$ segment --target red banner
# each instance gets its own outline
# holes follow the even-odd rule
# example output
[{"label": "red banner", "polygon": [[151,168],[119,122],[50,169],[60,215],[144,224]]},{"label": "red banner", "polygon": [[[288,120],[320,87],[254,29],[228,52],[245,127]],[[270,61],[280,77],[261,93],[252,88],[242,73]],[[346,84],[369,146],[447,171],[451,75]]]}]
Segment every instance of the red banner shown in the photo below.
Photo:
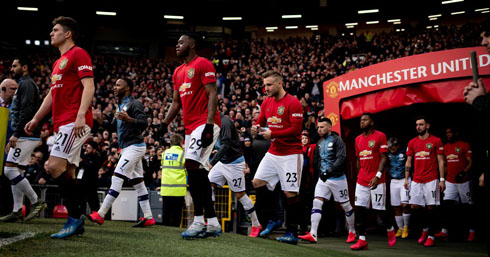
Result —
[{"label": "red banner", "polygon": [[[401,58],[377,64],[353,71],[325,82],[324,83],[324,95],[325,113],[332,121],[333,125],[332,129],[340,133],[340,117],[347,119],[357,117],[365,111],[374,113],[401,106],[415,102],[410,100],[435,98],[427,102],[446,102],[451,98],[456,102],[463,101],[462,90],[469,82],[472,75],[469,55],[471,51],[477,51],[477,56],[480,76],[490,75],[490,56],[484,47],[471,47],[428,53]],[[388,93],[389,97],[383,97],[383,93],[375,96],[365,95],[374,92],[400,86],[445,80],[443,84],[431,83],[431,90],[414,91],[414,96],[403,96],[409,92],[399,91]],[[340,109],[340,104],[343,100],[360,95],[364,95],[361,99],[351,99],[342,106],[342,113]]]}]

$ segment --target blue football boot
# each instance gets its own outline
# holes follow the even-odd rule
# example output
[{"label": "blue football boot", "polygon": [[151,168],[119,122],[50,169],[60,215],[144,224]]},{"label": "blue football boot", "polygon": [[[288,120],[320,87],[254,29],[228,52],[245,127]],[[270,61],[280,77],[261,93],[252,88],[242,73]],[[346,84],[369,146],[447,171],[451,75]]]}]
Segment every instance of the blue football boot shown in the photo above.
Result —
[{"label": "blue football boot", "polygon": [[279,237],[278,236],[276,240],[280,242],[289,243],[287,244],[292,244],[296,245],[298,243],[298,239],[292,234],[294,233],[288,232],[283,236]]},{"label": "blue football boot", "polygon": [[85,230],[84,227],[84,220],[83,218],[77,219],[71,218],[73,217],[68,217],[67,221],[62,229],[57,233],[51,235],[52,240],[53,239],[64,238],[74,235],[79,235],[83,234]]}]

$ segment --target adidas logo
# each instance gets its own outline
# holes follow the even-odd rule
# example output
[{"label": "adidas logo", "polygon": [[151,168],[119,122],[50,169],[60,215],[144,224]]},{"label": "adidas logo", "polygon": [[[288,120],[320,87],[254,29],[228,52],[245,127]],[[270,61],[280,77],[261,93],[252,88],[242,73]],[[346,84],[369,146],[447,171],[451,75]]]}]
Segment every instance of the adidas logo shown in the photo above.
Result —
[{"label": "adidas logo", "polygon": [[53,150],[58,151],[60,151],[60,147],[58,146]]}]

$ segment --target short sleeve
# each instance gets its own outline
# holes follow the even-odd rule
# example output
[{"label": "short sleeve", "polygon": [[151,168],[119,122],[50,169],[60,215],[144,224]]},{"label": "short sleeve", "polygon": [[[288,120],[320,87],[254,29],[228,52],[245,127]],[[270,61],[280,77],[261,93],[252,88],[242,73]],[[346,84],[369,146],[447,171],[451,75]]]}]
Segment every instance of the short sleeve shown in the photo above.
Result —
[{"label": "short sleeve", "polygon": [[93,70],[92,62],[90,57],[88,53],[84,50],[82,49],[78,49],[76,53],[76,55],[74,59],[75,68],[80,79],[87,77],[94,77]]},{"label": "short sleeve", "polygon": [[289,112],[290,116],[289,118],[292,123],[301,122],[302,124],[303,120],[303,109],[301,103],[295,99],[293,99],[297,101],[291,101],[291,103],[289,107],[290,108]]},{"label": "short sleeve", "polygon": [[465,145],[465,156],[467,157],[471,157],[472,155],[472,151],[470,146],[467,142]]},{"label": "short sleeve", "polygon": [[444,155],[444,149],[442,143],[443,142],[439,139],[437,139],[435,143],[436,149],[436,154],[439,155]]},{"label": "short sleeve", "polygon": [[379,142],[379,144],[380,150],[379,148],[380,153],[387,153],[388,151],[387,141],[386,136],[384,133],[380,133],[379,140],[378,138]]},{"label": "short sleeve", "polygon": [[412,156],[414,155],[413,146],[413,141],[410,141],[408,144],[406,152],[407,157],[408,156]]},{"label": "short sleeve", "polygon": [[355,141],[355,156],[358,157],[359,157],[359,150],[358,146],[359,142],[359,137],[357,137]]},{"label": "short sleeve", "polygon": [[210,63],[207,59],[203,59],[199,64],[198,70],[200,78],[202,82],[202,85],[206,85],[211,83],[215,83],[216,81],[215,73],[216,73],[215,69],[211,62]]}]

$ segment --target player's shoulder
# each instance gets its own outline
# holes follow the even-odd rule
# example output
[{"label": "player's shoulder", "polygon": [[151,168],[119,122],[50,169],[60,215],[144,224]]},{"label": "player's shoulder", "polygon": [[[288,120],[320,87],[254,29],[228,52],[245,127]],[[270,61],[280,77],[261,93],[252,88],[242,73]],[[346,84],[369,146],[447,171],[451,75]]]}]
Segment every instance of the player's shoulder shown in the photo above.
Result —
[{"label": "player's shoulder", "polygon": [[440,142],[442,145],[442,141],[439,137],[432,135],[430,135],[430,140],[434,142]]},{"label": "player's shoulder", "polygon": [[195,64],[198,65],[212,65],[211,61],[204,57],[198,56],[197,58],[196,56]]},{"label": "player's shoulder", "polygon": [[411,145],[417,142],[418,140],[418,136],[415,137],[410,140],[409,141],[408,145]]},{"label": "player's shoulder", "polygon": [[78,46],[74,46],[71,51],[71,54],[74,55],[89,55],[87,51],[84,49]]},{"label": "player's shoulder", "polygon": [[386,137],[386,134],[385,133],[378,130],[375,130],[373,134],[374,134],[378,137]]}]

